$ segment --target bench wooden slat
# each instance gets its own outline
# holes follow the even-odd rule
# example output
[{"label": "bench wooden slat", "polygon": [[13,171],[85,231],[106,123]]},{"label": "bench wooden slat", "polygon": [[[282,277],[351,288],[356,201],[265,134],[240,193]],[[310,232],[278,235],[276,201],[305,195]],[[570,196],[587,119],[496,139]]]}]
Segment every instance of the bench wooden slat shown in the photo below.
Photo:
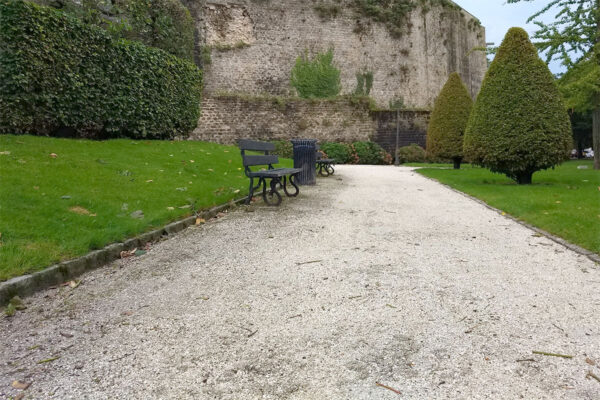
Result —
[{"label": "bench wooden slat", "polygon": [[277,164],[279,161],[277,155],[243,155],[243,163],[244,167],[249,166],[265,165],[272,164]]},{"label": "bench wooden slat", "polygon": [[239,147],[241,150],[260,151],[274,151],[276,147],[275,148],[275,144],[267,142],[252,141],[252,140],[243,139],[239,141]]}]

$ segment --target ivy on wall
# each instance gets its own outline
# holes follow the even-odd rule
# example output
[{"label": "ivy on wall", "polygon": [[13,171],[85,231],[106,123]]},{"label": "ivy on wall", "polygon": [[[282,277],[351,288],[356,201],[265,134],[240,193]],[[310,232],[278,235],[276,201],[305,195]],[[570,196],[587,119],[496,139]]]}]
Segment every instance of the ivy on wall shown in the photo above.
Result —
[{"label": "ivy on wall", "polygon": [[299,96],[303,98],[325,98],[337,96],[341,92],[340,74],[340,70],[333,65],[333,48],[324,53],[318,53],[311,60],[307,52],[296,59],[295,65],[292,70],[290,83],[296,90]]},{"label": "ivy on wall", "polygon": [[41,135],[55,135],[61,131],[68,131],[70,136],[103,138],[110,137],[158,138],[162,139],[187,134],[197,126],[202,89],[202,73],[194,64],[158,49],[122,39],[114,39],[103,29],[85,24],[76,18],[54,9],[19,0],[0,0],[0,108],[0,133],[25,133]]},{"label": "ivy on wall", "polygon": [[33,0],[39,4],[59,9],[78,18],[87,24],[101,27],[109,31],[113,37],[139,41],[149,46],[160,48],[176,56],[189,60],[193,60],[194,43],[194,22],[188,9],[178,0]]}]

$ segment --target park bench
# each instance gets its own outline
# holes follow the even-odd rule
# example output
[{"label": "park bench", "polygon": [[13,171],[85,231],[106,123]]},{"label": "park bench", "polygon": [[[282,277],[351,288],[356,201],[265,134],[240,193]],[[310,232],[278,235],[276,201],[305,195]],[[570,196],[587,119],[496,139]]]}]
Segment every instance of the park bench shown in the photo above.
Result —
[{"label": "park bench", "polygon": [[319,175],[326,177],[330,175],[333,175],[335,171],[333,166],[335,163],[335,159],[323,158],[323,153],[319,150],[319,146],[317,144],[316,159],[317,167]]},{"label": "park bench", "polygon": [[[263,185],[262,196],[266,204],[274,206],[278,206],[282,201],[282,197],[278,191],[278,187],[283,189],[287,197],[296,197],[299,193],[299,188],[295,181],[297,175],[303,170],[299,168],[276,168],[272,166],[279,162],[277,155],[268,154],[276,149],[273,143],[248,140],[239,140],[239,146],[240,149],[246,176],[250,179],[249,194],[246,204],[249,204],[253,196],[254,191],[259,189]],[[267,167],[267,169],[253,170],[250,168],[259,166]],[[292,192],[288,191],[288,183],[292,185],[296,190]],[[258,179],[258,184],[254,187],[254,179]],[[259,152],[263,154],[246,154],[246,152],[256,153]],[[269,189],[266,188],[268,183]]]}]

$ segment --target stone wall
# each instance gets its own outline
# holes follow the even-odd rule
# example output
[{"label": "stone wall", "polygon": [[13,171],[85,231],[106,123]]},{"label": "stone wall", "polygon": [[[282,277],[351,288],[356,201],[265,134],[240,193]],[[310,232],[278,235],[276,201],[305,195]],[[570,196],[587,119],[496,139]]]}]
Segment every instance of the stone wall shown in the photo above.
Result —
[{"label": "stone wall", "polygon": [[261,140],[288,140],[294,138],[312,138],[321,141],[339,141],[348,142],[369,140],[377,128],[377,123],[372,117],[367,103],[352,101],[348,99],[324,100],[312,100],[226,95],[205,97],[202,103],[202,114],[198,126],[191,135],[190,139],[216,142],[226,144],[234,144],[239,138],[249,138]]},{"label": "stone wall", "polygon": [[[370,111],[369,104],[348,99],[324,100],[307,100],[272,97],[256,97],[237,95],[223,95],[205,98],[202,105],[203,113],[198,126],[189,139],[196,140],[212,141],[225,144],[235,144],[239,138],[250,138],[260,140],[287,140],[295,138],[307,138],[316,139],[322,142],[347,142],[371,140],[379,144],[392,154],[395,146],[397,113],[393,111]],[[400,126],[399,147],[416,143],[424,147],[429,114],[427,111],[399,111]]]},{"label": "stone wall", "polygon": [[[381,107],[387,107],[390,101],[401,99],[407,107],[429,108],[451,72],[458,71],[475,98],[487,67],[485,53],[474,49],[485,46],[485,30],[474,17],[463,10],[436,6],[426,12],[421,9],[413,11],[406,22],[406,33],[399,38],[393,37],[385,26],[355,13],[345,0],[313,0],[309,1],[285,0],[185,0],[197,23],[197,52],[210,48],[210,63],[204,62],[206,92],[212,95],[221,91],[254,94],[294,95],[289,83],[290,72],[297,57],[305,52],[314,53],[334,49],[336,65],[340,68],[343,93],[349,94],[356,88],[356,73],[373,72],[374,80],[371,95]],[[314,7],[324,4],[338,5],[338,16],[323,19]],[[201,64],[203,57],[198,57]]]}]

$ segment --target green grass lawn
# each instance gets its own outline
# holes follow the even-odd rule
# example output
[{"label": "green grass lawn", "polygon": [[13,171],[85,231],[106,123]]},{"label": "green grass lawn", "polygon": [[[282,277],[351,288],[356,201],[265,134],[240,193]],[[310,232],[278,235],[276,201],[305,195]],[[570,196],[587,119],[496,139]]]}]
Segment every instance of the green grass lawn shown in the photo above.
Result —
[{"label": "green grass lawn", "polygon": [[[540,171],[533,174],[533,185],[518,185],[503,175],[491,173],[486,169],[469,167],[461,170],[426,168],[417,171],[422,174],[483,200],[488,204],[533,225],[596,253],[600,253],[600,172],[593,170],[591,161],[569,161],[553,170]],[[585,165],[588,169],[577,169]]]},{"label": "green grass lawn", "polygon": [[[113,242],[122,240],[192,214],[197,209],[205,209],[247,194],[249,181],[244,175],[239,151],[237,147],[200,142],[138,141],[124,139],[105,141],[94,141],[25,136],[0,135],[0,281],[41,269],[56,262],[76,257]],[[139,209],[144,213],[142,218],[134,218],[130,215]],[[284,160],[282,164],[289,167],[291,160]]]}]

